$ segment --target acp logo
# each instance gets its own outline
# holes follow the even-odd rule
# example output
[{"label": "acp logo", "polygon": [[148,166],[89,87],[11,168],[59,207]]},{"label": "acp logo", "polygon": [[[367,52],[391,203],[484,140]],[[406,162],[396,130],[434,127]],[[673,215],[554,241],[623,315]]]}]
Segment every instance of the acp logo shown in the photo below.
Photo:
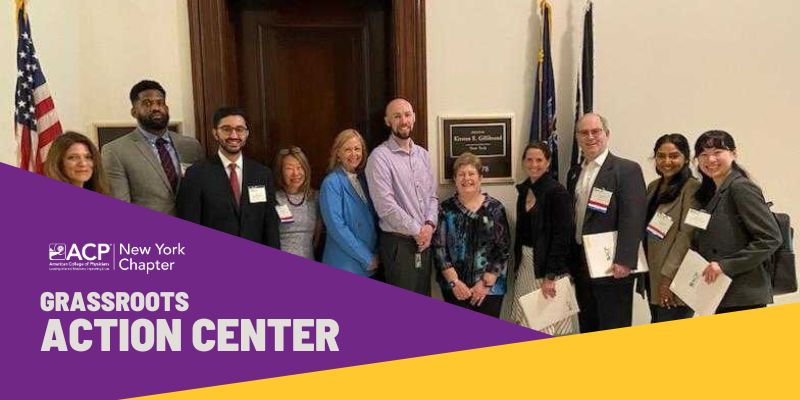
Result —
[{"label": "acp logo", "polygon": [[49,261],[101,261],[105,255],[111,253],[111,245],[104,243],[86,243],[81,246],[77,244],[72,244],[68,245],[64,243],[50,243],[49,248]]}]

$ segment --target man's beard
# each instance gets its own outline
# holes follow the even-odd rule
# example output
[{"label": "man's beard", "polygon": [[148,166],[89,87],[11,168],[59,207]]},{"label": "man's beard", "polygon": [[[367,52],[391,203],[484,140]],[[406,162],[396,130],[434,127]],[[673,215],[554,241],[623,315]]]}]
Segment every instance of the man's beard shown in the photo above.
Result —
[{"label": "man's beard", "polygon": [[161,131],[167,128],[169,121],[169,113],[163,113],[163,117],[159,120],[154,119],[149,116],[140,116],[137,119],[138,123],[144,128],[149,131]]},{"label": "man's beard", "polygon": [[396,137],[403,140],[410,138],[411,134],[411,129],[408,130],[408,133],[402,133],[400,129],[396,130],[392,129],[392,134]]}]

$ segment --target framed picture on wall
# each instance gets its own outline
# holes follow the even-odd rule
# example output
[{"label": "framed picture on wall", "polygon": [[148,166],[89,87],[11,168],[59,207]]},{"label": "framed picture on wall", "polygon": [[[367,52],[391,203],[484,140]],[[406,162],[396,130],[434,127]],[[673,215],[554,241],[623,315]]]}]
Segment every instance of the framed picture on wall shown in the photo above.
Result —
[{"label": "framed picture on wall", "polygon": [[471,152],[480,158],[483,166],[483,183],[513,183],[514,173],[514,168],[512,148],[512,140],[513,114],[484,116],[439,116],[440,133],[439,154],[439,184],[453,184],[453,164],[459,155],[465,152]]},{"label": "framed picture on wall", "polygon": [[[97,138],[98,148],[102,149],[103,146],[108,143],[133,131],[137,126],[135,122],[129,121],[123,122],[96,122],[92,124]],[[182,134],[182,121],[170,121],[168,129],[171,131]]]}]

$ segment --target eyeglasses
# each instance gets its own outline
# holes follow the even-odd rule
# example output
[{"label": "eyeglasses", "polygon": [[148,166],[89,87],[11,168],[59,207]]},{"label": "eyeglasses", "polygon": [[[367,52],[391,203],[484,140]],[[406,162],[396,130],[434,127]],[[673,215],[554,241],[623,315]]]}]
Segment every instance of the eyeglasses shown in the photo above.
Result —
[{"label": "eyeglasses", "polygon": [[605,130],[600,128],[594,128],[596,129],[586,130],[581,130],[577,131],[578,135],[582,137],[588,137],[591,135],[592,137],[596,137],[600,135]]},{"label": "eyeglasses", "polygon": [[278,153],[280,155],[297,154],[303,154],[303,152],[299,147],[293,146],[294,147],[280,149]]},{"label": "eyeglasses", "polygon": [[230,135],[231,133],[235,132],[240,135],[248,134],[249,130],[247,127],[243,126],[238,126],[234,127],[225,125],[224,126],[218,127],[216,129],[226,134],[226,135]]}]

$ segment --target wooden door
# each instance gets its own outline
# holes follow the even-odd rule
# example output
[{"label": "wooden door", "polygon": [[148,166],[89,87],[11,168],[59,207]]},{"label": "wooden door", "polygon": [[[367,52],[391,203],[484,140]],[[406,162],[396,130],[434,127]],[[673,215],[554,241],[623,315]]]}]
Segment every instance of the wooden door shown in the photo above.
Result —
[{"label": "wooden door", "polygon": [[250,113],[254,132],[247,147],[248,155],[270,165],[276,149],[291,144],[300,145],[309,155],[313,164],[313,184],[317,187],[324,172],[333,136],[344,128],[354,127],[364,134],[371,149],[389,135],[383,126],[383,107],[389,98],[400,96],[409,99],[416,109],[417,121],[412,137],[417,144],[427,146],[427,121],[425,47],[425,0],[188,0],[196,130],[209,155],[216,151],[216,145],[210,138],[211,125],[209,118],[216,108],[225,105],[241,105]]},{"label": "wooden door", "polygon": [[291,146],[300,146],[308,157],[312,168],[312,185],[317,188],[326,172],[333,138],[343,129],[354,128],[363,134],[371,148],[387,135],[382,123],[384,107],[392,90],[387,77],[388,55],[387,30],[390,25],[389,14],[392,2],[385,0],[306,0],[302,1],[243,1],[238,11],[238,54],[241,104],[248,113],[251,132],[246,151],[251,157],[271,163],[279,149]]}]

